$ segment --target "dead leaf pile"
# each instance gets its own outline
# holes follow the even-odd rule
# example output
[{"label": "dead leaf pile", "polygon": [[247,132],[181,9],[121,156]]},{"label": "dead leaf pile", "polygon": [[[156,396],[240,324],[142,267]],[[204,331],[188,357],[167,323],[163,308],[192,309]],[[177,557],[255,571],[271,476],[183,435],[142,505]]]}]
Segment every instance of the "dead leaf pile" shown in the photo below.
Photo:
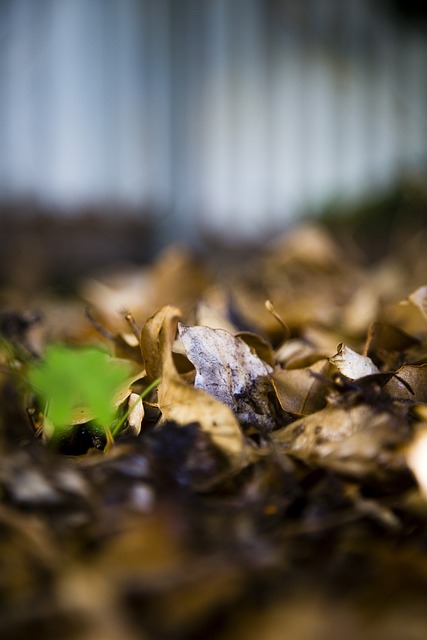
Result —
[{"label": "dead leaf pile", "polygon": [[[238,259],[225,270],[220,260],[206,258],[204,264],[183,247],[169,249],[147,268],[86,280],[80,286],[80,301],[38,297],[38,311],[5,309],[1,319],[0,526],[0,634],[2,638],[55,637],[102,639],[289,638],[426,638],[427,630],[424,595],[427,584],[427,339],[425,257],[405,249],[372,266],[363,264],[319,227],[300,227],[243,262]],[[24,383],[26,363],[43,356],[46,346],[58,339],[70,345],[101,343],[115,356],[129,361],[133,374],[114,402],[126,419],[110,449],[83,412],[55,448],[44,436],[42,413]],[[159,384],[141,401],[141,391],[159,378]]]}]

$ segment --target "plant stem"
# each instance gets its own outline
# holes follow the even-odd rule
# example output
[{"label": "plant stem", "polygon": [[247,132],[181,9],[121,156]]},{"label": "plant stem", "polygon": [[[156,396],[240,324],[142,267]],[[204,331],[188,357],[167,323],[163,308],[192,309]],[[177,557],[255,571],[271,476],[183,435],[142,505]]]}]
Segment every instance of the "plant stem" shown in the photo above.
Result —
[{"label": "plant stem", "polygon": [[120,430],[132,411],[139,402],[150,393],[153,389],[157,387],[161,380],[162,379],[158,378],[145,388],[139,396],[137,400],[130,406],[117,424],[111,432],[113,438],[118,434]]},{"label": "plant stem", "polygon": [[109,426],[104,426],[104,428],[106,436],[106,444],[104,448],[104,453],[108,452],[113,445],[114,443],[114,439],[113,435]]}]

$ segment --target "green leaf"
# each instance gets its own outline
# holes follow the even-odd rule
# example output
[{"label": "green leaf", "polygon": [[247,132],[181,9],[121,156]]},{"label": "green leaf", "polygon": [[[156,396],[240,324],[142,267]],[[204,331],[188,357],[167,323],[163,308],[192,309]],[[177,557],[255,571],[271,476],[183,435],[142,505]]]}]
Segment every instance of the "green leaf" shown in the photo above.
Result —
[{"label": "green leaf", "polygon": [[70,424],[73,410],[78,406],[87,406],[92,412],[96,420],[102,425],[106,425],[114,418],[115,412],[114,397],[121,385],[125,383],[130,373],[130,367],[122,361],[111,357],[99,349],[91,347],[81,348],[72,348],[60,345],[52,345],[47,348],[43,362],[32,367],[29,372],[29,380],[35,391],[48,404],[47,415],[57,429],[62,429]]}]

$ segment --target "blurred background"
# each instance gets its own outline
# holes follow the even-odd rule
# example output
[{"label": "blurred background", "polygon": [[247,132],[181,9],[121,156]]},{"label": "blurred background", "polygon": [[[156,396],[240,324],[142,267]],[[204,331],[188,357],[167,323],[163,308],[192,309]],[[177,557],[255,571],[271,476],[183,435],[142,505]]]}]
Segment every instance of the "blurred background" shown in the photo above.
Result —
[{"label": "blurred background", "polygon": [[270,237],[303,216],[345,211],[368,200],[393,199],[405,184],[417,184],[416,193],[424,193],[427,170],[427,10],[410,0],[35,0],[0,0],[0,173],[1,279],[21,280],[36,263],[41,271],[49,256],[61,271],[86,269],[113,260],[146,260],[156,249],[176,239],[198,243],[202,237],[230,243],[254,243]]}]

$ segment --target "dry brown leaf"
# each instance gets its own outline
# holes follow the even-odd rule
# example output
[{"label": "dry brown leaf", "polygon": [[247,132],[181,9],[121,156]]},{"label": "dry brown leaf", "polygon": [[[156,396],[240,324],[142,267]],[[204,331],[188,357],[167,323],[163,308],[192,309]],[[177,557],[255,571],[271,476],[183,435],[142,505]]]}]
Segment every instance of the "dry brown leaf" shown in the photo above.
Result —
[{"label": "dry brown leaf", "polygon": [[166,305],[147,320],[141,332],[140,340],[140,344],[148,378],[152,382],[169,371],[175,371],[172,354],[172,346],[175,336],[177,323],[180,317],[180,311],[176,308],[170,305]]},{"label": "dry brown leaf", "polygon": [[128,400],[128,407],[130,408],[130,412],[128,418],[128,429],[132,434],[136,435],[140,434],[142,421],[144,417],[144,406],[141,397],[135,393],[131,393]]},{"label": "dry brown leaf", "polygon": [[262,361],[273,367],[275,363],[275,361],[273,349],[269,341],[255,333],[249,332],[239,332],[235,334],[235,335],[243,340],[258,356]]},{"label": "dry brown leaf", "polygon": [[427,365],[405,365],[396,371],[396,375],[385,385],[385,389],[391,396],[413,401],[415,403],[427,403]]},{"label": "dry brown leaf", "polygon": [[421,286],[404,297],[408,289],[399,292],[399,298],[395,297],[384,310],[384,315],[378,319],[390,322],[411,335],[418,337],[425,335],[427,327],[426,323],[427,311],[427,286]]},{"label": "dry brown leaf", "polygon": [[124,323],[123,317],[125,312],[130,312],[135,317],[139,319],[141,315],[141,309],[145,307],[152,307],[155,294],[154,284],[147,269],[136,269],[130,270],[126,269],[121,272],[106,275],[99,278],[88,278],[81,285],[80,294],[83,299],[96,309],[109,329],[119,333],[123,331]]},{"label": "dry brown leaf", "polygon": [[168,247],[161,253],[151,265],[143,268],[128,268],[114,273],[108,272],[96,278],[87,278],[80,286],[80,296],[97,310],[107,328],[115,333],[123,331],[125,313],[129,312],[140,326],[158,309],[167,304],[177,305],[186,313],[193,308],[205,289],[213,282],[206,266],[185,247],[176,245]]},{"label": "dry brown leaf", "polygon": [[408,296],[408,301],[412,303],[421,313],[427,321],[427,286],[421,286],[413,292]]},{"label": "dry brown leaf", "polygon": [[350,408],[328,407],[301,419],[273,433],[271,438],[288,453],[310,464],[318,465],[358,477],[367,475],[380,476],[405,468],[405,463],[402,455],[396,453],[395,449],[404,444],[409,437],[409,430],[400,418],[389,412],[379,411],[365,404],[360,404]]},{"label": "dry brown leaf", "polygon": [[244,422],[251,420],[254,415],[262,416],[268,419],[270,411],[267,395],[271,387],[270,381],[271,367],[261,360],[240,337],[235,337],[225,330],[197,326],[192,328],[179,323],[178,330],[189,359],[194,365],[196,369],[195,387],[202,389],[227,406]]},{"label": "dry brown leaf", "polygon": [[379,370],[370,358],[359,354],[343,344],[341,342],[337,347],[337,353],[328,360],[337,367],[340,372],[347,377],[353,380],[373,374],[379,373]]},{"label": "dry brown leaf", "polygon": [[329,360],[323,359],[311,366],[301,369],[292,369],[288,370],[276,369],[273,374],[273,382],[281,407],[286,411],[298,415],[306,415],[319,410],[325,406],[326,402],[325,396],[327,387],[320,379],[313,375],[313,373],[326,377],[329,367]]},{"label": "dry brown leaf", "polygon": [[308,324],[303,328],[301,337],[317,351],[319,358],[329,356],[335,353],[337,344],[342,341],[342,333],[338,332],[336,328],[332,330],[318,325]]},{"label": "dry brown leaf", "polygon": [[217,329],[220,328],[228,331],[233,334],[237,332],[237,328],[227,317],[223,305],[219,305],[215,306],[212,302],[205,300],[201,300],[197,305],[195,312],[196,323],[197,325],[206,326]]},{"label": "dry brown leaf", "polygon": [[[275,361],[287,369],[299,369],[307,367],[322,359],[325,354],[321,354],[318,349],[305,339],[297,338],[294,338],[284,341],[275,352]],[[334,347],[335,349],[336,341]]]},{"label": "dry brown leaf", "polygon": [[419,345],[419,340],[409,335],[396,326],[383,322],[375,322],[370,328],[368,334],[365,351],[367,356],[373,359],[381,361],[387,370],[392,370],[396,368],[401,364],[402,352],[406,353],[409,350]]},{"label": "dry brown leaf", "polygon": [[175,367],[172,355],[172,347],[180,314],[179,310],[170,306],[166,306],[148,320],[141,333],[141,347],[146,365],[147,373],[151,379],[162,378],[158,388],[158,404],[164,418],[184,425],[194,422],[198,422],[203,430],[209,433],[215,443],[229,458],[235,464],[241,464],[245,457],[245,442],[238,422],[230,408],[207,393],[202,389],[191,386],[182,380]]},{"label": "dry brown leaf", "polygon": [[114,336],[114,356],[120,358],[126,358],[129,360],[142,363],[142,357],[139,345],[138,337],[133,333],[123,332]]},{"label": "dry brown leaf", "polygon": [[346,331],[352,334],[362,334],[371,324],[377,316],[379,309],[379,298],[376,283],[366,278],[356,290],[343,310],[342,324],[346,329]]},{"label": "dry brown leaf", "polygon": [[212,283],[212,278],[205,264],[200,260],[185,246],[176,245],[168,247],[160,254],[151,267],[149,272],[155,292],[155,310],[167,304],[177,306],[186,314],[189,310],[194,308],[195,303]]},{"label": "dry brown leaf", "polygon": [[272,259],[281,264],[287,265],[291,262],[301,262],[317,269],[333,269],[342,262],[342,255],[338,246],[333,240],[331,236],[322,228],[313,224],[302,224],[279,238],[276,242],[272,250]]}]

